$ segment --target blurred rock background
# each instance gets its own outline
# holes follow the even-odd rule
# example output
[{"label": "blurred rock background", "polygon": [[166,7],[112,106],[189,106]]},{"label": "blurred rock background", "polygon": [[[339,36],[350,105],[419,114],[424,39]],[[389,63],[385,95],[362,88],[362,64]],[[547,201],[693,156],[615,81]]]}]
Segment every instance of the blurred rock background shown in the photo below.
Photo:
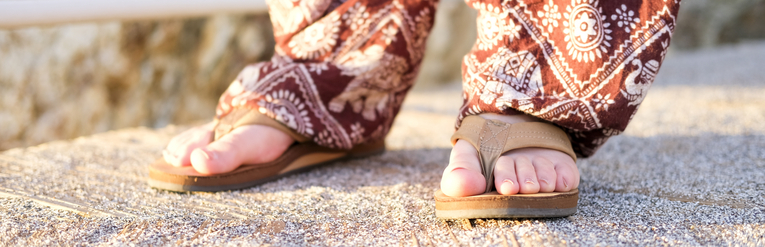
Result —
[{"label": "blurred rock background", "polygon": [[[0,150],[37,144],[53,140],[64,139],[132,126],[162,127],[168,124],[186,124],[211,118],[219,95],[246,64],[269,59],[272,54],[273,41],[270,22],[266,12],[244,15],[222,15],[174,20],[87,23],[5,30],[0,29]],[[682,6],[670,54],[679,50],[711,49],[717,46],[765,38],[765,0],[685,0]],[[459,0],[442,0],[417,86],[421,90],[460,81],[460,59],[471,47],[475,39],[475,12]]]}]

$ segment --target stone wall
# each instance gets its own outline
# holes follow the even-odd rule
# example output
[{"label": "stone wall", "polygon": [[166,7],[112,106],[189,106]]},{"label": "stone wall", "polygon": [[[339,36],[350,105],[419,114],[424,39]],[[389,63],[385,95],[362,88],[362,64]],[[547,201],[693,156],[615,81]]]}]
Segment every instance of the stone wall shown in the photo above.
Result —
[{"label": "stone wall", "polygon": [[[183,124],[210,118],[213,114],[217,98],[244,65],[271,57],[273,43],[270,24],[267,14],[246,15],[226,15],[176,20],[72,24],[49,27],[36,27],[12,30],[0,30],[0,150],[89,134],[132,126],[162,127],[170,123]],[[743,40],[765,38],[765,0],[686,0],[681,9],[677,31],[673,41],[673,49],[709,48],[722,43],[735,43]],[[417,86],[425,89],[459,80],[461,58],[470,48],[475,38],[475,12],[458,0],[442,0]]]},{"label": "stone wall", "polygon": [[273,44],[268,16],[263,14],[248,16],[216,16],[205,18],[120,23],[116,22],[79,24],[0,31],[0,133],[0,149],[36,144],[52,140],[71,138],[103,131],[133,126],[161,127],[169,123],[182,123],[211,117],[218,97],[241,68],[249,63],[270,58]]}]

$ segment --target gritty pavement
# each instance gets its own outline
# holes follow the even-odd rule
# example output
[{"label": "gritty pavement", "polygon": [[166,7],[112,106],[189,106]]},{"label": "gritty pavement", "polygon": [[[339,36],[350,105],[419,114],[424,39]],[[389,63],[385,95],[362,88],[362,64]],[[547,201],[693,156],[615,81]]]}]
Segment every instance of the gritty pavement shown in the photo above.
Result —
[{"label": "gritty pavement", "polygon": [[364,159],[336,163],[245,190],[214,193],[170,193],[149,188],[146,183],[147,165],[157,158],[170,138],[186,128],[174,126],[156,130],[145,128],[126,129],[0,153],[0,245],[233,245],[303,246],[307,245],[386,246],[549,246],[638,245],[714,245],[765,246],[765,68],[765,43],[752,43],[690,53],[671,53],[649,95],[625,133],[610,140],[595,156],[578,162],[582,177],[578,214],[565,218],[534,220],[475,220],[441,221],[435,217],[433,195],[447,161],[450,146],[448,141],[461,99],[458,85],[411,92],[388,138],[389,152]]}]

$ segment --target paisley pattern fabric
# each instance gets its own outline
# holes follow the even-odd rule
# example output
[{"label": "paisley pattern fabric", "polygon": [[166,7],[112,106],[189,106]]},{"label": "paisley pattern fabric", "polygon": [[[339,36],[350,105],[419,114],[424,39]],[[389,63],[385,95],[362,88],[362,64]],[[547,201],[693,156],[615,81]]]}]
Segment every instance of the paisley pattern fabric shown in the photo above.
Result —
[{"label": "paisley pattern fabric", "polygon": [[222,96],[215,117],[220,119],[236,108],[249,108],[267,115],[323,146],[334,148],[349,149],[358,144],[385,138],[406,94],[414,82],[425,51],[425,42],[432,26],[436,1],[421,0],[268,0],[268,4],[276,41],[275,54],[271,61],[254,64],[245,68]]},{"label": "paisley pattern fabric", "polygon": [[478,41],[463,61],[464,103],[456,125],[466,116],[482,113],[516,114],[520,112],[538,117],[562,127],[569,133],[578,155],[590,156],[611,136],[621,133],[634,115],[652,83],[666,54],[679,6],[679,0],[616,1],[594,0],[523,0],[513,1],[467,0],[468,5],[478,10]]},{"label": "paisley pattern fabric", "polygon": [[[465,56],[463,63],[463,103],[456,126],[467,116],[483,113],[516,114],[529,114],[560,126],[570,135],[576,151],[581,156],[590,156],[611,136],[621,133],[634,115],[652,83],[666,54],[679,6],[679,0],[610,1],[596,0],[465,0],[468,5],[478,10],[478,38],[471,52]],[[358,144],[384,138],[417,74],[438,1],[418,0],[268,0],[276,41],[276,54],[271,61],[251,65],[244,69],[221,98],[216,117],[221,118],[236,108],[248,108],[264,113],[323,146],[348,149]]]}]

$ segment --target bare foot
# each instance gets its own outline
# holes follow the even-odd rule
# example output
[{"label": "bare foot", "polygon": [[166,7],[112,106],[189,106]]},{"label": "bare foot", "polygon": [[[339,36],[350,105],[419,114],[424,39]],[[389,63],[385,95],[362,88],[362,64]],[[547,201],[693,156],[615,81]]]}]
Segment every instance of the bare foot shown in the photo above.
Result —
[{"label": "bare foot", "polygon": [[165,161],[175,166],[193,166],[196,171],[203,174],[219,174],[234,170],[242,164],[255,164],[273,161],[281,155],[294,141],[291,137],[280,131],[270,127],[258,125],[243,126],[235,129],[214,142],[210,142],[214,126],[213,122],[204,125],[195,127],[180,134],[172,139],[163,153]]},{"label": "bare foot", "polygon": [[[579,172],[573,159],[565,153],[554,150],[539,148],[524,148],[505,152],[498,160],[494,171],[495,181],[495,187],[500,194],[509,195],[521,193],[528,194],[543,192],[566,192],[578,187],[579,183]],[[443,174],[441,182],[441,188],[444,194],[455,197],[462,197],[483,194],[486,187],[485,180],[481,170],[477,150],[467,141],[459,140],[453,148],[450,157],[450,162]],[[481,114],[480,116],[487,119],[494,119],[509,123],[513,123],[535,121],[532,117],[524,115],[506,116],[494,114]]]}]

